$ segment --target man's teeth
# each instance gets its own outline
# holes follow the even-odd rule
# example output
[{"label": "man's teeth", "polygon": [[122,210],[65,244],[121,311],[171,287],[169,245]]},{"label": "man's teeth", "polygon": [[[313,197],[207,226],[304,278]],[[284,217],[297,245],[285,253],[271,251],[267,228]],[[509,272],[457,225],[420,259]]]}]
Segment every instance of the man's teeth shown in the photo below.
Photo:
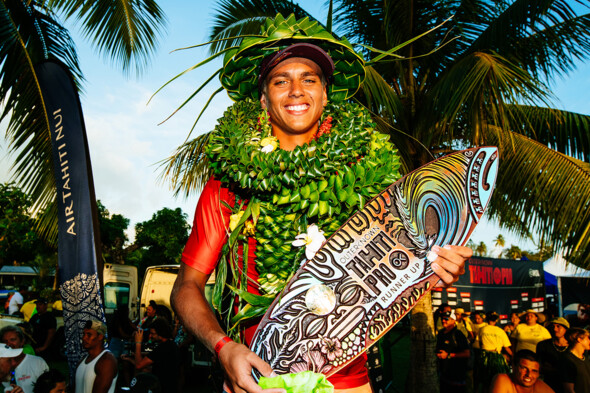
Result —
[{"label": "man's teeth", "polygon": [[286,106],[287,110],[294,111],[299,111],[306,110],[308,107],[308,105],[304,104],[302,105],[298,105]]}]

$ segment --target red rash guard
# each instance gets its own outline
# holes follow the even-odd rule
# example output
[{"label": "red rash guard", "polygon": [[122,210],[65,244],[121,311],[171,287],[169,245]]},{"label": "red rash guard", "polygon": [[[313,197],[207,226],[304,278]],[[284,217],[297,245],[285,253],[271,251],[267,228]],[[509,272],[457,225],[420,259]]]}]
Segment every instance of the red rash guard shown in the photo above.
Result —
[{"label": "red rash guard", "polygon": [[[211,178],[205,186],[202,192],[196,209],[193,226],[190,236],[182,255],[182,262],[191,267],[205,274],[209,274],[213,272],[219,260],[222,248],[227,240],[229,231],[230,210],[219,201],[224,201],[232,207],[235,203],[235,197],[227,188],[221,187],[221,182]],[[369,383],[368,373],[365,366],[367,359],[366,354],[362,354],[347,367],[332,376],[328,379],[336,389],[344,389],[358,387]],[[260,294],[255,284],[258,278],[258,274],[255,267],[255,257],[256,241],[251,236],[249,240],[248,265],[247,274],[250,279],[248,283],[248,291],[255,294]],[[245,344],[250,344],[256,329],[257,325],[246,327],[245,336]],[[243,251],[241,246],[238,253],[240,257],[240,264],[243,265]]]}]

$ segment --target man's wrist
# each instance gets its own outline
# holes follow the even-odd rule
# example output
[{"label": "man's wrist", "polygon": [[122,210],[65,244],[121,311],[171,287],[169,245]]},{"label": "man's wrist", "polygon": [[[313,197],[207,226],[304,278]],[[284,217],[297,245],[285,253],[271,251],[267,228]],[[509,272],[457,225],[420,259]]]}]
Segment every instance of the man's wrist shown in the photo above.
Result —
[{"label": "man's wrist", "polygon": [[227,336],[224,336],[218,341],[214,347],[214,352],[217,357],[219,357],[219,354],[221,350],[228,342],[232,342],[233,340]]}]

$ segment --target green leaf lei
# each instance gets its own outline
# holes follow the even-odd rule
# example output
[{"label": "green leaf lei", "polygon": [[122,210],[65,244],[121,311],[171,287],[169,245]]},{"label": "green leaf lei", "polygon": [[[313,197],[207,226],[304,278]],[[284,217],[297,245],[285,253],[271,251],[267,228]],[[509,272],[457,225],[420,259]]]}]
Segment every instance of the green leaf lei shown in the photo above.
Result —
[{"label": "green leaf lei", "polygon": [[242,255],[247,259],[249,229],[255,223],[254,237],[257,243],[255,264],[259,275],[259,286],[262,296],[248,295],[246,291],[247,272],[231,263],[231,281],[226,284],[240,299],[240,310],[227,322],[230,328],[239,326],[239,322],[262,315],[299,266],[304,256],[304,247],[296,247],[291,244],[297,235],[306,232],[308,225],[315,223],[328,237],[368,201],[399,178],[399,159],[396,151],[387,136],[378,132],[367,110],[359,105],[347,102],[327,104],[321,120],[332,116],[332,126],[329,132],[292,151],[277,149],[267,152],[262,151],[261,141],[271,136],[271,127],[259,102],[246,99],[229,107],[211,135],[206,150],[213,175],[236,194],[235,212],[244,211],[222,252],[222,260],[219,264],[213,302],[215,307],[221,311],[221,297],[228,275],[225,264],[237,260],[237,249],[240,244],[244,247]]}]

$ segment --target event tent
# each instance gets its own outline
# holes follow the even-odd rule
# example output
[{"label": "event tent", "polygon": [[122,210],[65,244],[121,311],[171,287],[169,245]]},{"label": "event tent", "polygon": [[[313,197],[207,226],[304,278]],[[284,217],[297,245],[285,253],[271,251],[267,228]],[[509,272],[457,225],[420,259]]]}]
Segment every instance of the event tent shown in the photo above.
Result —
[{"label": "event tent", "polygon": [[553,292],[557,295],[558,303],[559,315],[563,317],[563,310],[574,304],[583,303],[590,304],[590,271],[585,270],[568,263],[559,253],[543,263],[543,267],[545,274],[545,284],[547,293]]}]

